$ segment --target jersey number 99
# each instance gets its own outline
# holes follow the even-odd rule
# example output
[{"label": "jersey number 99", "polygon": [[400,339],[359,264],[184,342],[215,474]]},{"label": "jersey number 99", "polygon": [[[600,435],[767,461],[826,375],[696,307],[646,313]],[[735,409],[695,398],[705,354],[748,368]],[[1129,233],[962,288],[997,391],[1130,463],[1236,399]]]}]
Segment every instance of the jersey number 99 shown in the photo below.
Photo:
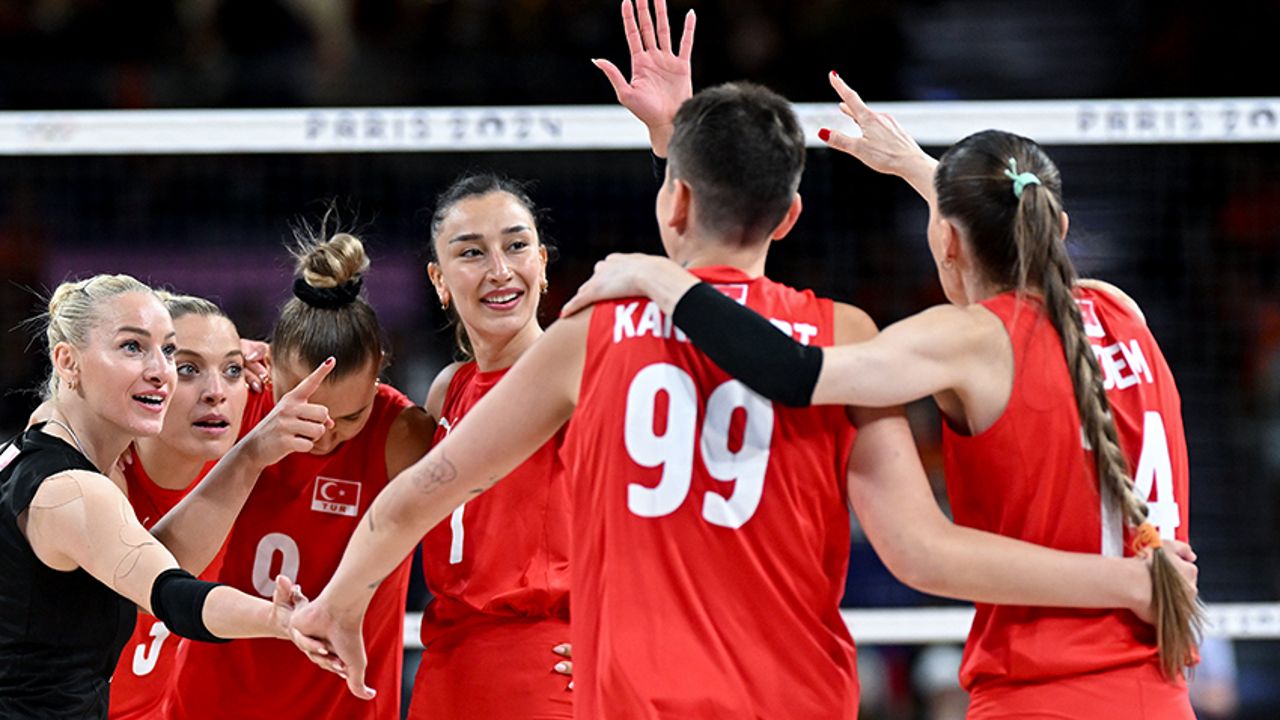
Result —
[{"label": "jersey number 99", "polygon": [[[629,384],[626,402],[624,440],[629,457],[640,466],[662,469],[659,483],[652,487],[630,482],[627,489],[627,506],[637,516],[655,519],[672,513],[683,504],[689,493],[697,453],[710,476],[718,481],[735,483],[730,496],[708,491],[703,495],[702,516],[709,523],[732,529],[740,528],[756,513],[762,497],[771,444],[774,412],[772,403],[733,380],[720,384],[708,397],[700,434],[696,433],[698,421],[698,397],[693,378],[682,369],[664,362],[644,367]],[[731,449],[731,424],[736,412],[744,413],[741,446],[736,450]],[[660,392],[666,394],[666,411],[661,435],[655,430]]]}]

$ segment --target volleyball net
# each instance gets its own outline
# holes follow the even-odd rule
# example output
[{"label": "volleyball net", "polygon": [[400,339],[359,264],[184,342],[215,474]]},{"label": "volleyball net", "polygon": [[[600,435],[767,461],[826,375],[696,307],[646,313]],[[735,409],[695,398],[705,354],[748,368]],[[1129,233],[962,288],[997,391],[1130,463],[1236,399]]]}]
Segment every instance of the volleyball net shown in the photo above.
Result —
[{"label": "volleyball net", "polygon": [[[560,249],[552,270],[547,320],[608,251],[660,251],[651,206],[656,189],[643,126],[616,106],[357,108],[280,110],[0,112],[0,258],[8,281],[0,291],[0,319],[9,329],[31,314],[31,298],[13,287],[36,287],[95,272],[124,272],[220,301],[248,336],[264,336],[288,291],[290,268],[282,245],[292,218],[316,214],[317,201],[335,197],[365,234],[374,262],[366,288],[393,342],[394,357],[389,379],[419,401],[451,351],[422,275],[427,215],[433,196],[463,171],[488,170],[535,181],[534,198],[549,211],[544,230]],[[1046,145],[1062,170],[1077,259],[1084,268],[1124,287],[1141,302],[1180,382],[1193,468],[1192,535],[1201,558],[1203,594],[1211,601],[1209,633],[1244,640],[1280,639],[1280,603],[1270,603],[1280,582],[1272,524],[1255,520],[1280,513],[1280,344],[1280,240],[1280,98],[872,103],[873,109],[892,113],[926,148],[939,149],[977,130],[996,127],[1033,137]],[[796,105],[812,148],[803,186],[805,213],[791,238],[771,252],[770,275],[861,306],[883,325],[942,299],[923,238],[926,210],[903,184],[877,176],[844,156],[819,147],[817,128],[854,129],[831,103]],[[861,644],[957,643],[968,632],[971,608],[893,607],[903,597],[891,580],[867,580],[866,562],[854,559],[846,617]],[[38,369],[19,341],[0,347],[0,365],[8,388],[34,385]],[[937,422],[923,406],[912,410],[926,466],[939,473]],[[6,397],[6,430],[23,414],[16,402]],[[412,613],[407,640],[418,642]]]}]

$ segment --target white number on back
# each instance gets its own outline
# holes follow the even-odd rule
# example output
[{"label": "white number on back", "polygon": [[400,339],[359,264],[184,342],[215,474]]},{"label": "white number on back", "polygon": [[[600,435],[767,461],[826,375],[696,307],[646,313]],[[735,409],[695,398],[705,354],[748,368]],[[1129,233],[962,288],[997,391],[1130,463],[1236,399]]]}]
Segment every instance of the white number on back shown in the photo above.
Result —
[{"label": "white number on back", "polygon": [[136,646],[132,664],[132,670],[135,676],[141,677],[149,674],[154,670],[158,662],[163,644],[171,634],[163,622],[156,620],[152,625],[150,632],[152,639],[150,643],[141,643]]},{"label": "white number on back", "polygon": [[[1134,473],[1135,491],[1139,497],[1146,501],[1149,509],[1149,520],[1158,530],[1163,539],[1173,539],[1180,524],[1179,506],[1174,493],[1172,465],[1167,436],[1161,415],[1156,411],[1146,411],[1144,415],[1141,450],[1137,467]],[[1102,554],[1119,557],[1124,554],[1122,520],[1119,509],[1115,507],[1107,492],[1102,494]],[[1152,499],[1153,486],[1156,494]]]},{"label": "white number on back", "polygon": [[[1157,527],[1163,539],[1174,539],[1176,530],[1180,524],[1179,507],[1174,493],[1172,464],[1164,425],[1159,412],[1149,411],[1144,413],[1143,440],[1142,449],[1134,476],[1135,489],[1139,497],[1148,501],[1149,521]],[[1155,499],[1150,499],[1153,486],[1155,490]]]},{"label": "white number on back", "polygon": [[[634,482],[628,485],[628,509],[640,517],[661,517],[677,510],[689,494],[694,464],[694,442],[698,411],[696,386],[687,372],[673,365],[660,363],[645,367],[634,378],[628,390],[624,428],[625,445],[632,460],[643,467],[663,468],[659,483],[651,488]],[[733,492],[727,497],[709,491],[703,496],[702,517],[712,524],[737,530],[755,514],[761,500],[771,445],[774,411],[771,403],[736,381],[729,381],[716,388],[708,398],[699,447],[702,461],[711,477],[724,482],[735,482]],[[734,451],[730,446],[732,421],[737,412],[742,411],[744,428],[741,447]],[[661,434],[654,429],[661,394],[666,396],[666,411]]]}]

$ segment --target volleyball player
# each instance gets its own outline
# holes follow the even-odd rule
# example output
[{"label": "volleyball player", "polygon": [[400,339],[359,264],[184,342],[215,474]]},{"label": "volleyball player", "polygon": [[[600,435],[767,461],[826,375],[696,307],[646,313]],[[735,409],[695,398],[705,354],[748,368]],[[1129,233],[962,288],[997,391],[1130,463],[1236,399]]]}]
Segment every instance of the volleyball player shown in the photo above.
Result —
[{"label": "volleyball player", "polygon": [[[194,487],[232,447],[238,436],[249,390],[245,377],[245,359],[236,327],[215,304],[198,297],[162,294],[177,334],[174,356],[177,381],[174,386],[162,431],[155,437],[139,437],[128,451],[131,461],[122,465],[128,500],[143,527],[150,529]],[[109,717],[115,720],[139,720],[162,717],[172,684],[178,640],[160,620],[143,612],[112,676]],[[209,541],[215,551],[230,528],[225,528]],[[205,575],[205,568],[190,565],[185,569]],[[216,567],[210,565],[207,576],[216,576]]]},{"label": "volleyball player", "polygon": [[1067,224],[1058,169],[1034,141],[1008,133],[988,130],[962,139],[935,162],[889,116],[873,112],[833,73],[843,109],[863,130],[861,139],[822,131],[823,139],[875,169],[904,177],[930,205],[929,246],[950,305],[930,309],[900,322],[865,343],[823,350],[798,346],[666,259],[639,256],[611,258],[566,310],[605,296],[650,295],[717,363],[767,397],[793,405],[844,403],[878,407],[934,396],[943,415],[947,488],[957,523],[1053,547],[1105,555],[1151,553],[1157,622],[1155,629],[1126,612],[979,605],[961,668],[961,683],[971,693],[970,718],[1193,718],[1181,669],[1193,661],[1200,617],[1190,589],[1170,564],[1162,543],[1187,539],[1188,467],[1179,396],[1168,366],[1135,301],[1105,282],[1079,281],[1065,248]]},{"label": "volleyball player", "polygon": [[[374,310],[360,293],[369,262],[359,238],[340,232],[326,239],[323,221],[318,233],[300,232],[294,296],[283,308],[271,336],[272,393],[252,400],[244,422],[249,426],[295,383],[313,358],[334,355],[338,366],[311,399],[327,408],[335,423],[308,453],[295,453],[264,470],[228,538],[218,580],[250,593],[266,593],[266,578],[280,571],[305,587],[323,587],[337,564],[349,536],[370,503],[392,477],[426,452],[434,427],[427,415],[397,390],[377,380],[385,364],[385,340]],[[373,703],[360,703],[321,678],[325,675],[290,647],[253,641],[239,646],[184,645],[172,705],[174,718],[398,718],[399,700],[393,692]],[[405,560],[378,594],[366,630],[377,653],[370,672],[386,685],[399,687],[402,667],[403,625],[409,566]]]},{"label": "volleyball player", "polygon": [[156,615],[176,634],[210,642],[233,637],[286,637],[288,616],[301,597],[287,578],[278,577],[271,586],[270,602],[191,577],[178,564],[200,565],[218,542],[205,539],[225,526],[238,507],[226,500],[255,478],[261,466],[295,449],[306,450],[326,427],[326,411],[305,401],[333,365],[328,361],[315,371],[178,506],[148,533],[131,509],[123,487],[106,475],[132,440],[160,434],[174,381],[174,327],[167,310],[152,289],[130,277],[102,275],[60,285],[49,299],[46,334],[52,369],[48,384],[49,416],[0,449],[0,604],[0,714],[7,718],[107,717],[110,675],[134,626],[138,608]]},{"label": "volleyball player", "polygon": [[[935,505],[904,419],[896,411],[855,411],[858,441],[841,408],[788,409],[759,397],[723,373],[681,337],[651,302],[609,302],[553,325],[453,432],[387,488],[361,523],[333,580],[293,625],[300,635],[327,640],[347,663],[350,688],[364,698],[374,694],[363,682],[360,631],[367,601],[421,531],[502,477],[573,416],[563,455],[574,488],[572,628],[575,653],[575,713],[581,717],[854,717],[858,708],[853,646],[838,610],[850,546],[846,492],[885,549],[890,566],[927,591],[999,602],[1149,608],[1150,587],[1142,561],[1061,553],[949,524]],[[799,124],[784,99],[756,85],[726,85],[702,91],[682,106],[674,121],[667,176],[655,207],[665,248],[674,257],[811,343],[828,344],[864,339],[874,331],[864,313],[774,283],[761,276],[770,243],[788,232],[801,211],[796,189],[805,156]]]},{"label": "volleyball player", "polygon": [[[466,503],[424,537],[423,566],[426,582],[434,597],[424,613],[421,634],[424,652],[414,689],[409,717],[489,719],[571,718],[573,714],[569,680],[552,669],[561,660],[552,650],[569,642],[569,570],[570,492],[558,454],[564,435],[560,431],[514,470],[498,488]],[[462,177],[439,196],[431,221],[429,275],[441,304],[456,322],[459,351],[464,359],[445,368],[432,384],[425,408],[437,422],[437,443],[467,420],[468,411],[544,333],[536,317],[540,299],[547,289],[547,248],[541,241],[534,203],[518,183],[485,174]]]}]

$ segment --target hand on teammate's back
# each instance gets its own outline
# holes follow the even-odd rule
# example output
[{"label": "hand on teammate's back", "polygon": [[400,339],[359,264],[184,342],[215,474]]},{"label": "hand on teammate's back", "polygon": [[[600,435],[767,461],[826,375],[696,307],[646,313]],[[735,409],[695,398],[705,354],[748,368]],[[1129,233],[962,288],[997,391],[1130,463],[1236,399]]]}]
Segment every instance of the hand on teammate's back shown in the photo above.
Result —
[{"label": "hand on teammate's back", "polygon": [[648,0],[643,0],[638,14],[632,0],[623,0],[621,8],[622,18],[631,60],[631,78],[630,83],[614,63],[603,59],[593,59],[592,63],[604,73],[612,86],[619,102],[648,127],[654,153],[665,158],[675,115],[681,104],[692,96],[691,59],[696,16],[692,9],[687,13],[678,53],[673,53],[666,0],[655,0],[656,27],[649,11]]}]

